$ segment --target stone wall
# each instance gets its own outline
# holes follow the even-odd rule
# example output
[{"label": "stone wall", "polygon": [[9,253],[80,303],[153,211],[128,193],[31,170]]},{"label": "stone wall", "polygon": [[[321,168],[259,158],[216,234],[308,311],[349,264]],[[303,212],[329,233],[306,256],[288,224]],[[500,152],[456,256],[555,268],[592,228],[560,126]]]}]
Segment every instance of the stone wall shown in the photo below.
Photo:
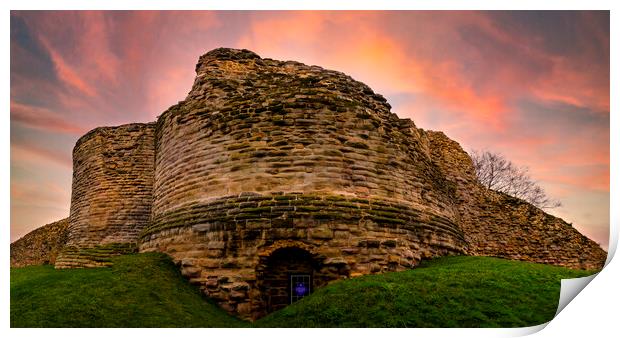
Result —
[{"label": "stone wall", "polygon": [[65,244],[69,220],[66,218],[43,226],[32,231],[18,240],[10,244],[10,263],[11,267],[21,267],[31,265],[54,264],[57,256]]},{"label": "stone wall", "polygon": [[490,190],[478,183],[471,159],[458,143],[450,139],[441,132],[426,132],[434,159],[448,180],[457,187],[456,198],[459,214],[457,221],[464,233],[468,246],[468,252],[473,255],[491,256],[549,264],[582,269],[599,269],[603,267],[607,254],[599,245],[581,234],[569,224],[561,219],[548,214],[523,200]]},{"label": "stone wall", "polygon": [[[363,84],[341,73],[299,63],[262,59],[250,51],[219,49],[203,55],[198,62],[196,80],[187,98],[161,115],[157,124],[152,220],[142,237],[140,251],[165,251],[183,266],[181,271],[226,309],[245,318],[257,318],[265,312],[265,296],[258,287],[257,270],[262,252],[284,243],[303,248],[316,257],[317,273],[325,280],[413,267],[421,258],[462,253],[466,244],[462,233],[455,223],[454,188],[446,183],[413,121],[399,119],[382,97]],[[244,290],[248,297],[238,297],[238,290]]]},{"label": "stone wall", "polygon": [[[463,253],[464,238],[459,228],[447,218],[413,209],[409,205],[382,199],[368,199],[323,193],[319,194],[297,193],[242,193],[238,195],[221,197],[205,204],[198,203],[183,209],[178,209],[154,219],[151,227],[146,229],[140,245],[140,251],[156,251],[168,253],[181,267],[181,272],[225,309],[242,317],[255,319],[265,314],[265,295],[260,293],[260,268],[271,253],[279,248],[292,247],[303,249],[313,256],[317,267],[316,272],[322,282],[373,273],[402,270],[414,267],[422,258]],[[239,298],[240,289],[248,296]]]},{"label": "stone wall", "polygon": [[312,192],[322,191],[361,197],[374,197],[403,201],[415,208],[454,218],[448,191],[429,156],[421,147],[418,131],[410,120],[402,120],[390,112],[386,100],[366,86],[341,73],[299,63],[261,59],[250,51],[216,50],[201,56],[194,85],[185,101],[163,113],[158,120],[153,213],[154,217],[189,203],[248,191],[261,192],[277,191]]},{"label": "stone wall", "polygon": [[72,193],[67,243],[56,263],[57,268],[77,266],[96,266],[105,265],[106,256],[128,252],[135,250],[139,234],[149,221],[151,212],[154,157],[154,136],[155,124],[131,124],[115,127],[104,127],[95,129],[79,139],[73,151],[73,176]]}]

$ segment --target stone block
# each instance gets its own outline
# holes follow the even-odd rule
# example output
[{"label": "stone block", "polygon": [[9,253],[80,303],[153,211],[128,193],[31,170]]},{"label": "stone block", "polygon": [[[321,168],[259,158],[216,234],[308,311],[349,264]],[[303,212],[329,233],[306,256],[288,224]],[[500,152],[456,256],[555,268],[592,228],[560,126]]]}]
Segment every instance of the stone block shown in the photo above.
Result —
[{"label": "stone block", "polygon": [[319,239],[330,239],[334,238],[334,234],[332,230],[327,227],[323,226],[319,227],[317,227],[310,230],[310,235],[312,238]]}]

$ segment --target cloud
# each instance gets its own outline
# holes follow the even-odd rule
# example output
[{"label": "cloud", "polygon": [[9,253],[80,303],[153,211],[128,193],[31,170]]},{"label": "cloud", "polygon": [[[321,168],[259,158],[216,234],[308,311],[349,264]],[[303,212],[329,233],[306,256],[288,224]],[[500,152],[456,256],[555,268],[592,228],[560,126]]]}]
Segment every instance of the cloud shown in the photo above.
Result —
[{"label": "cloud", "polygon": [[10,105],[11,116],[11,120],[22,124],[29,127],[49,131],[79,135],[83,134],[86,130],[78,124],[66,120],[61,116],[63,115],[45,108],[35,107],[29,105],[18,103],[12,100],[11,101]]},{"label": "cloud", "polygon": [[60,80],[70,87],[76,89],[82,94],[92,97],[96,96],[96,90],[83,78],[84,74],[80,74],[68,64],[59,53],[44,40],[42,40],[54,64],[56,73]]},{"label": "cloud", "polygon": [[[52,150],[46,148],[33,143],[22,143],[18,144],[14,142],[11,145],[11,162],[14,163],[29,163],[28,162],[37,164],[52,163],[58,164],[69,169],[69,171],[72,167],[72,161],[71,152]],[[43,164],[41,167],[45,167]]]},{"label": "cloud", "polygon": [[66,203],[70,198],[70,196],[65,189],[54,182],[45,182],[41,184],[41,182],[34,182],[22,180],[12,182],[11,187],[11,198],[13,202],[20,203],[26,202],[37,207],[43,207],[66,208]]},{"label": "cloud", "polygon": [[[33,78],[24,67],[12,68],[12,79],[16,80],[11,95],[17,102],[50,107],[92,128],[97,126],[150,120],[183,97],[190,89],[194,73],[192,65],[204,50],[206,43],[199,42],[212,38],[208,31],[218,27],[218,21],[214,12],[158,11],[119,11],[109,12],[89,11],[27,12],[13,11],[12,16],[13,28],[12,51],[33,60],[48,72],[47,76]],[[33,90],[39,90],[44,94],[34,103],[31,98]]]},{"label": "cloud", "polygon": [[[578,39],[576,47],[573,40],[565,40],[561,47],[549,50],[538,33],[523,33],[518,23],[504,24],[512,13],[472,12],[449,12],[288,12],[284,15],[256,14],[250,18],[250,30],[237,44],[277,58],[289,59],[301,54],[304,60],[344,71],[388,96],[406,93],[416,97],[416,102],[408,102],[415,112],[398,111],[416,119],[416,114],[428,114],[432,111],[443,110],[455,113],[451,121],[469,120],[477,124],[483,123],[489,128],[505,131],[511,127],[506,120],[515,111],[508,108],[523,98],[557,101],[580,106],[587,106],[604,113],[608,110],[608,62],[606,67],[604,53],[591,47],[591,39]],[[568,27],[573,31],[579,31],[580,22],[575,18]],[[599,31],[603,45],[609,38]],[[597,64],[595,74],[586,70]],[[587,56],[579,54],[580,50],[588,50]],[[570,57],[559,53],[570,50]],[[591,23],[591,18],[580,18]],[[552,36],[563,35],[557,31]]]},{"label": "cloud", "polygon": [[[501,115],[505,110],[505,104],[501,97],[485,95],[477,90],[463,73],[463,67],[458,60],[424,54],[419,50],[424,50],[428,45],[419,44],[415,38],[422,32],[411,32],[410,40],[406,41],[391,34],[383,28],[387,13],[359,12],[294,12],[284,16],[261,15],[253,16],[250,23],[251,29],[247,36],[242,37],[239,44],[264,54],[285,59],[301,54],[308,62],[324,65],[329,68],[341,70],[366,83],[386,95],[402,93],[408,93],[427,97],[426,102],[438,108],[457,109],[461,112],[493,124],[501,124]],[[440,26],[431,22],[428,17],[422,17],[424,21],[431,24],[424,33],[429,33]],[[419,17],[418,13],[411,13],[409,20],[414,21]],[[453,41],[424,41],[443,44]]]},{"label": "cloud", "polygon": [[11,234],[11,241],[15,240],[32,230],[45,224],[67,217],[69,212],[71,193],[69,188],[71,184],[71,162],[58,161],[59,154],[51,154],[44,149],[39,151],[28,146],[17,145],[12,142],[11,147]]}]

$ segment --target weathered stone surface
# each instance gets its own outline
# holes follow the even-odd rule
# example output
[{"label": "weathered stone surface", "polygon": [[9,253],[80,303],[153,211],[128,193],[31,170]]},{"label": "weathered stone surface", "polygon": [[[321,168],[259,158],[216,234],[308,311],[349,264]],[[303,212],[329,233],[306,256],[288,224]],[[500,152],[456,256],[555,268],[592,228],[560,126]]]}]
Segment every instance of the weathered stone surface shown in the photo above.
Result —
[{"label": "weathered stone surface", "polygon": [[599,245],[581,234],[569,224],[559,218],[550,215],[522,200],[487,189],[477,182],[472,162],[467,153],[463,151],[459,144],[440,132],[432,132],[426,131],[434,159],[450,184],[454,187],[459,216],[456,222],[461,226],[467,242],[469,253],[473,255],[493,256],[584,269],[601,269],[608,255]]},{"label": "weathered stone surface", "polygon": [[74,150],[73,192],[67,244],[56,262],[56,267],[109,266],[109,256],[137,250],[166,252],[178,263],[183,275],[228,312],[252,320],[287,304],[291,288],[286,279],[293,272],[312,276],[312,290],[338,279],[415,267],[422,259],[454,254],[487,255],[581,268],[601,268],[607,253],[563,221],[517,199],[486,190],[477,182],[469,156],[443,133],[419,130],[410,119],[398,119],[384,98],[345,74],[295,62],[264,59],[247,50],[216,49],[201,56],[196,67],[197,76],[187,98],[163,113],[155,123],[95,129],[80,139]]},{"label": "weathered stone surface", "polygon": [[66,241],[68,225],[70,219],[66,218],[59,221],[54,222],[41,227],[29,233],[15,242],[11,243],[10,248],[11,267],[21,267],[29,265],[54,264],[58,255],[62,249]]},{"label": "weathered stone surface", "polygon": [[[240,299],[240,293],[229,291],[231,283],[246,282],[251,289],[259,289],[263,277],[272,275],[259,271],[271,254],[281,248],[301,248],[312,256],[318,267],[314,272],[317,288],[332,280],[349,277],[351,273],[363,274],[402,270],[416,266],[422,257],[411,253],[422,245],[427,251],[426,257],[463,253],[464,238],[459,228],[449,219],[419,211],[411,210],[410,205],[382,200],[335,195],[326,192],[319,195],[291,193],[255,195],[248,197],[242,195],[224,196],[207,203],[198,202],[155,217],[150,226],[144,230],[140,246],[140,251],[159,251],[168,253],[179,264],[184,275],[195,276],[198,270],[210,276],[227,276],[222,282],[215,282],[215,278],[205,279],[203,291],[219,302],[227,302],[232,312],[250,318],[256,318],[268,311],[277,309],[262,292]],[[247,314],[236,310],[236,306],[241,300],[260,310]],[[260,200],[254,208],[239,208],[250,198]],[[280,205],[291,206],[286,212],[281,212]],[[254,227],[257,222],[265,226]],[[361,248],[350,248],[354,244]]]},{"label": "weathered stone surface", "polygon": [[[114,243],[131,244],[135,247],[141,230],[148,224],[151,214],[154,155],[154,136],[155,124],[140,124],[136,123],[115,127],[104,127],[95,129],[80,138],[73,149],[73,182],[67,248],[71,248],[70,252],[61,252],[56,263],[56,268],[79,266],[81,261],[87,262],[91,256],[75,257],[84,249],[91,249],[108,244],[106,251],[113,256]],[[120,245],[121,252],[125,252],[125,245]],[[98,261],[92,261],[92,265],[99,265]]]},{"label": "weathered stone surface", "polygon": [[[179,262],[188,257],[202,257],[210,260],[181,268],[194,275],[196,265],[208,275],[227,276],[226,282],[215,284],[209,279],[205,280],[205,292],[238,314],[237,305],[247,302],[252,309],[273,309],[261,288],[261,253],[283,247],[303,247],[319,265],[314,272],[325,283],[333,279],[348,277],[351,272],[374,273],[406,269],[416,265],[423,256],[407,254],[419,246],[427,250],[425,257],[465,253],[464,234],[453,221],[457,215],[453,200],[454,191],[448,189],[426,146],[426,139],[410,120],[402,120],[392,113],[385,99],[366,86],[341,73],[299,63],[262,59],[249,51],[215,50],[200,57],[193,87],[186,99],[162,114],[157,121],[152,220],[143,232],[139,250],[166,252]],[[240,293],[230,293],[226,285],[246,281],[250,288],[261,291],[239,300]],[[349,249],[354,243],[363,243],[354,257],[341,249]],[[254,318],[263,314],[262,310],[242,315]]]},{"label": "weathered stone surface", "polygon": [[137,247],[135,243],[107,243],[109,244],[97,245],[92,245],[87,247],[64,245],[61,255],[56,261],[55,268],[59,269],[70,268],[95,267],[103,267],[112,265],[111,258],[114,256],[133,253],[137,252]]}]

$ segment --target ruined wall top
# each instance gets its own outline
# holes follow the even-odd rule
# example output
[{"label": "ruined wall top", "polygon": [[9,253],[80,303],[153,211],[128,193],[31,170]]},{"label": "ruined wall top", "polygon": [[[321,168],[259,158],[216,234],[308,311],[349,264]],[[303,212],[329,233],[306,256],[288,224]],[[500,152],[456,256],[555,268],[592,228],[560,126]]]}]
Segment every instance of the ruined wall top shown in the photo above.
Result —
[{"label": "ruined wall top", "polygon": [[260,59],[259,55],[249,50],[245,49],[219,48],[210,51],[200,56],[198,62],[196,66],[196,72],[199,73],[200,71],[200,67],[205,64],[212,60],[234,60],[238,61],[241,60],[245,60]]}]

